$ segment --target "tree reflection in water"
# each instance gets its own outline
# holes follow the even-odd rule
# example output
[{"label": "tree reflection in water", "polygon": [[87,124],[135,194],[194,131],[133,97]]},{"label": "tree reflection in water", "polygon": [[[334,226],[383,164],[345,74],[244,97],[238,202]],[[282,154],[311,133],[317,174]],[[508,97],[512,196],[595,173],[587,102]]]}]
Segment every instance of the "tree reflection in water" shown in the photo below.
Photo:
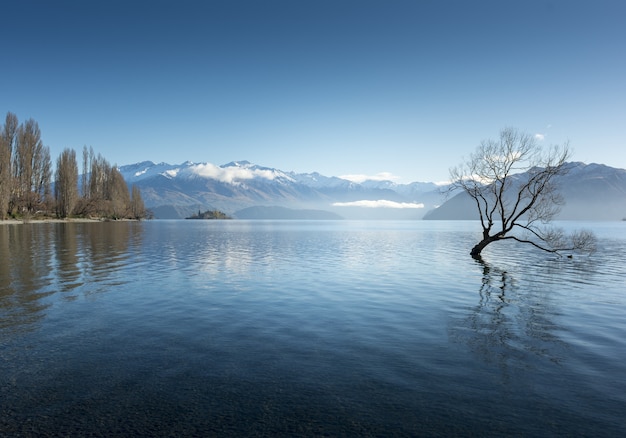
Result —
[{"label": "tree reflection in water", "polygon": [[42,300],[54,292],[49,288],[52,281],[50,273],[51,269],[49,252],[51,237],[49,229],[38,224],[25,224],[21,225],[0,225],[0,337],[9,336],[14,332],[32,330],[45,315],[46,309],[51,305]]},{"label": "tree reflection in water", "polygon": [[56,223],[5,225],[0,226],[0,322],[0,336],[34,330],[45,316],[54,299],[73,300],[79,296],[108,291],[112,285],[120,285],[129,280],[119,272],[125,266],[141,244],[142,224],[137,222],[100,222],[96,223]]},{"label": "tree reflection in water", "polygon": [[483,260],[475,261],[482,271],[481,283],[478,293],[479,299],[477,304],[469,308],[460,319],[452,321],[449,334],[452,341],[467,345],[472,353],[484,364],[496,365],[500,369],[503,382],[507,382],[521,370],[532,371],[548,361],[557,365],[564,355],[565,344],[558,337],[556,333],[560,328],[554,321],[559,316],[550,293],[550,288],[540,282],[536,282],[531,278],[517,277],[505,269],[493,265]]}]

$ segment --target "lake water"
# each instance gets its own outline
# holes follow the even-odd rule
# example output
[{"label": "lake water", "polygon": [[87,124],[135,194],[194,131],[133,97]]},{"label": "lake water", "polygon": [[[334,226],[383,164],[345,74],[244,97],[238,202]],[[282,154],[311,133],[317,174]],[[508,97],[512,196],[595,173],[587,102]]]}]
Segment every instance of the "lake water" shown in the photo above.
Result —
[{"label": "lake water", "polygon": [[561,258],[511,243],[494,244],[485,250],[483,265],[467,254],[479,235],[477,222],[397,221],[237,221],[232,220],[2,225],[0,231],[0,436],[321,436],[624,436],[626,424],[626,222],[573,224],[593,229],[599,238],[599,251],[591,257]]}]

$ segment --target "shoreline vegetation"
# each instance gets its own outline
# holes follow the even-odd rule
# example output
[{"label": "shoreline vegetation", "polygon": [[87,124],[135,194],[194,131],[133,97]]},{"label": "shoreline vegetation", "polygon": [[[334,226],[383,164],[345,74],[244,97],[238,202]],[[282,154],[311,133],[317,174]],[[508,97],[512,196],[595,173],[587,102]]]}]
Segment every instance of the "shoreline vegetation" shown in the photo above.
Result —
[{"label": "shoreline vegetation", "polygon": [[0,219],[0,225],[11,225],[55,223],[87,223],[110,222],[139,222],[141,219],[132,219],[124,218],[120,219],[102,218],[67,218],[45,217],[36,217],[32,218],[15,219],[13,218],[7,219]]},{"label": "shoreline vegetation", "polygon": [[4,124],[0,126],[0,219],[12,221],[7,223],[60,220],[79,218],[102,220],[118,220],[122,219],[139,220],[151,217],[151,212],[145,208],[139,188],[133,184],[131,191],[116,165],[112,165],[100,154],[96,154],[92,148],[83,147],[82,156],[82,174],[79,174],[79,164],[76,151],[70,148],[65,148],[57,159],[54,172],[49,147],[43,144],[38,123],[31,118],[20,124],[16,115],[8,111]]}]

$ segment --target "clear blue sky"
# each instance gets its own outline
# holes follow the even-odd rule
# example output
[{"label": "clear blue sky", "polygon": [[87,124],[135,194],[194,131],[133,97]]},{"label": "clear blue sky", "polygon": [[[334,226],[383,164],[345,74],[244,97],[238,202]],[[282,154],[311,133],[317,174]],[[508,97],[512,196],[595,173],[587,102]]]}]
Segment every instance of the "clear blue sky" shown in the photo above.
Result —
[{"label": "clear blue sky", "polygon": [[0,112],[14,111],[21,121],[31,117],[38,121],[54,161],[63,148],[91,146],[111,162],[121,165],[147,160],[174,164],[188,161],[222,164],[234,160],[246,160],[283,170],[331,175],[391,173],[401,182],[445,180],[449,168],[471,153],[482,139],[495,137],[505,125],[543,136],[546,144],[570,141],[576,160],[626,168],[626,1],[549,1],[341,0],[159,1],[19,1],[2,3],[0,33]]}]

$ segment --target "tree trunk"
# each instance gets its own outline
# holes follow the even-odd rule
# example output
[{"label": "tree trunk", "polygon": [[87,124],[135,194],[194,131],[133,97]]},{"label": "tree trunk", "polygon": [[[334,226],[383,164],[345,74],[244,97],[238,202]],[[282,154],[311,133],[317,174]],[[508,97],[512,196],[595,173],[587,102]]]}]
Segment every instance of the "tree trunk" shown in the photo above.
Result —
[{"label": "tree trunk", "polygon": [[497,240],[490,237],[486,237],[473,247],[470,253],[471,256],[475,259],[479,260],[481,257],[481,253],[484,248],[489,244],[495,240]]}]

